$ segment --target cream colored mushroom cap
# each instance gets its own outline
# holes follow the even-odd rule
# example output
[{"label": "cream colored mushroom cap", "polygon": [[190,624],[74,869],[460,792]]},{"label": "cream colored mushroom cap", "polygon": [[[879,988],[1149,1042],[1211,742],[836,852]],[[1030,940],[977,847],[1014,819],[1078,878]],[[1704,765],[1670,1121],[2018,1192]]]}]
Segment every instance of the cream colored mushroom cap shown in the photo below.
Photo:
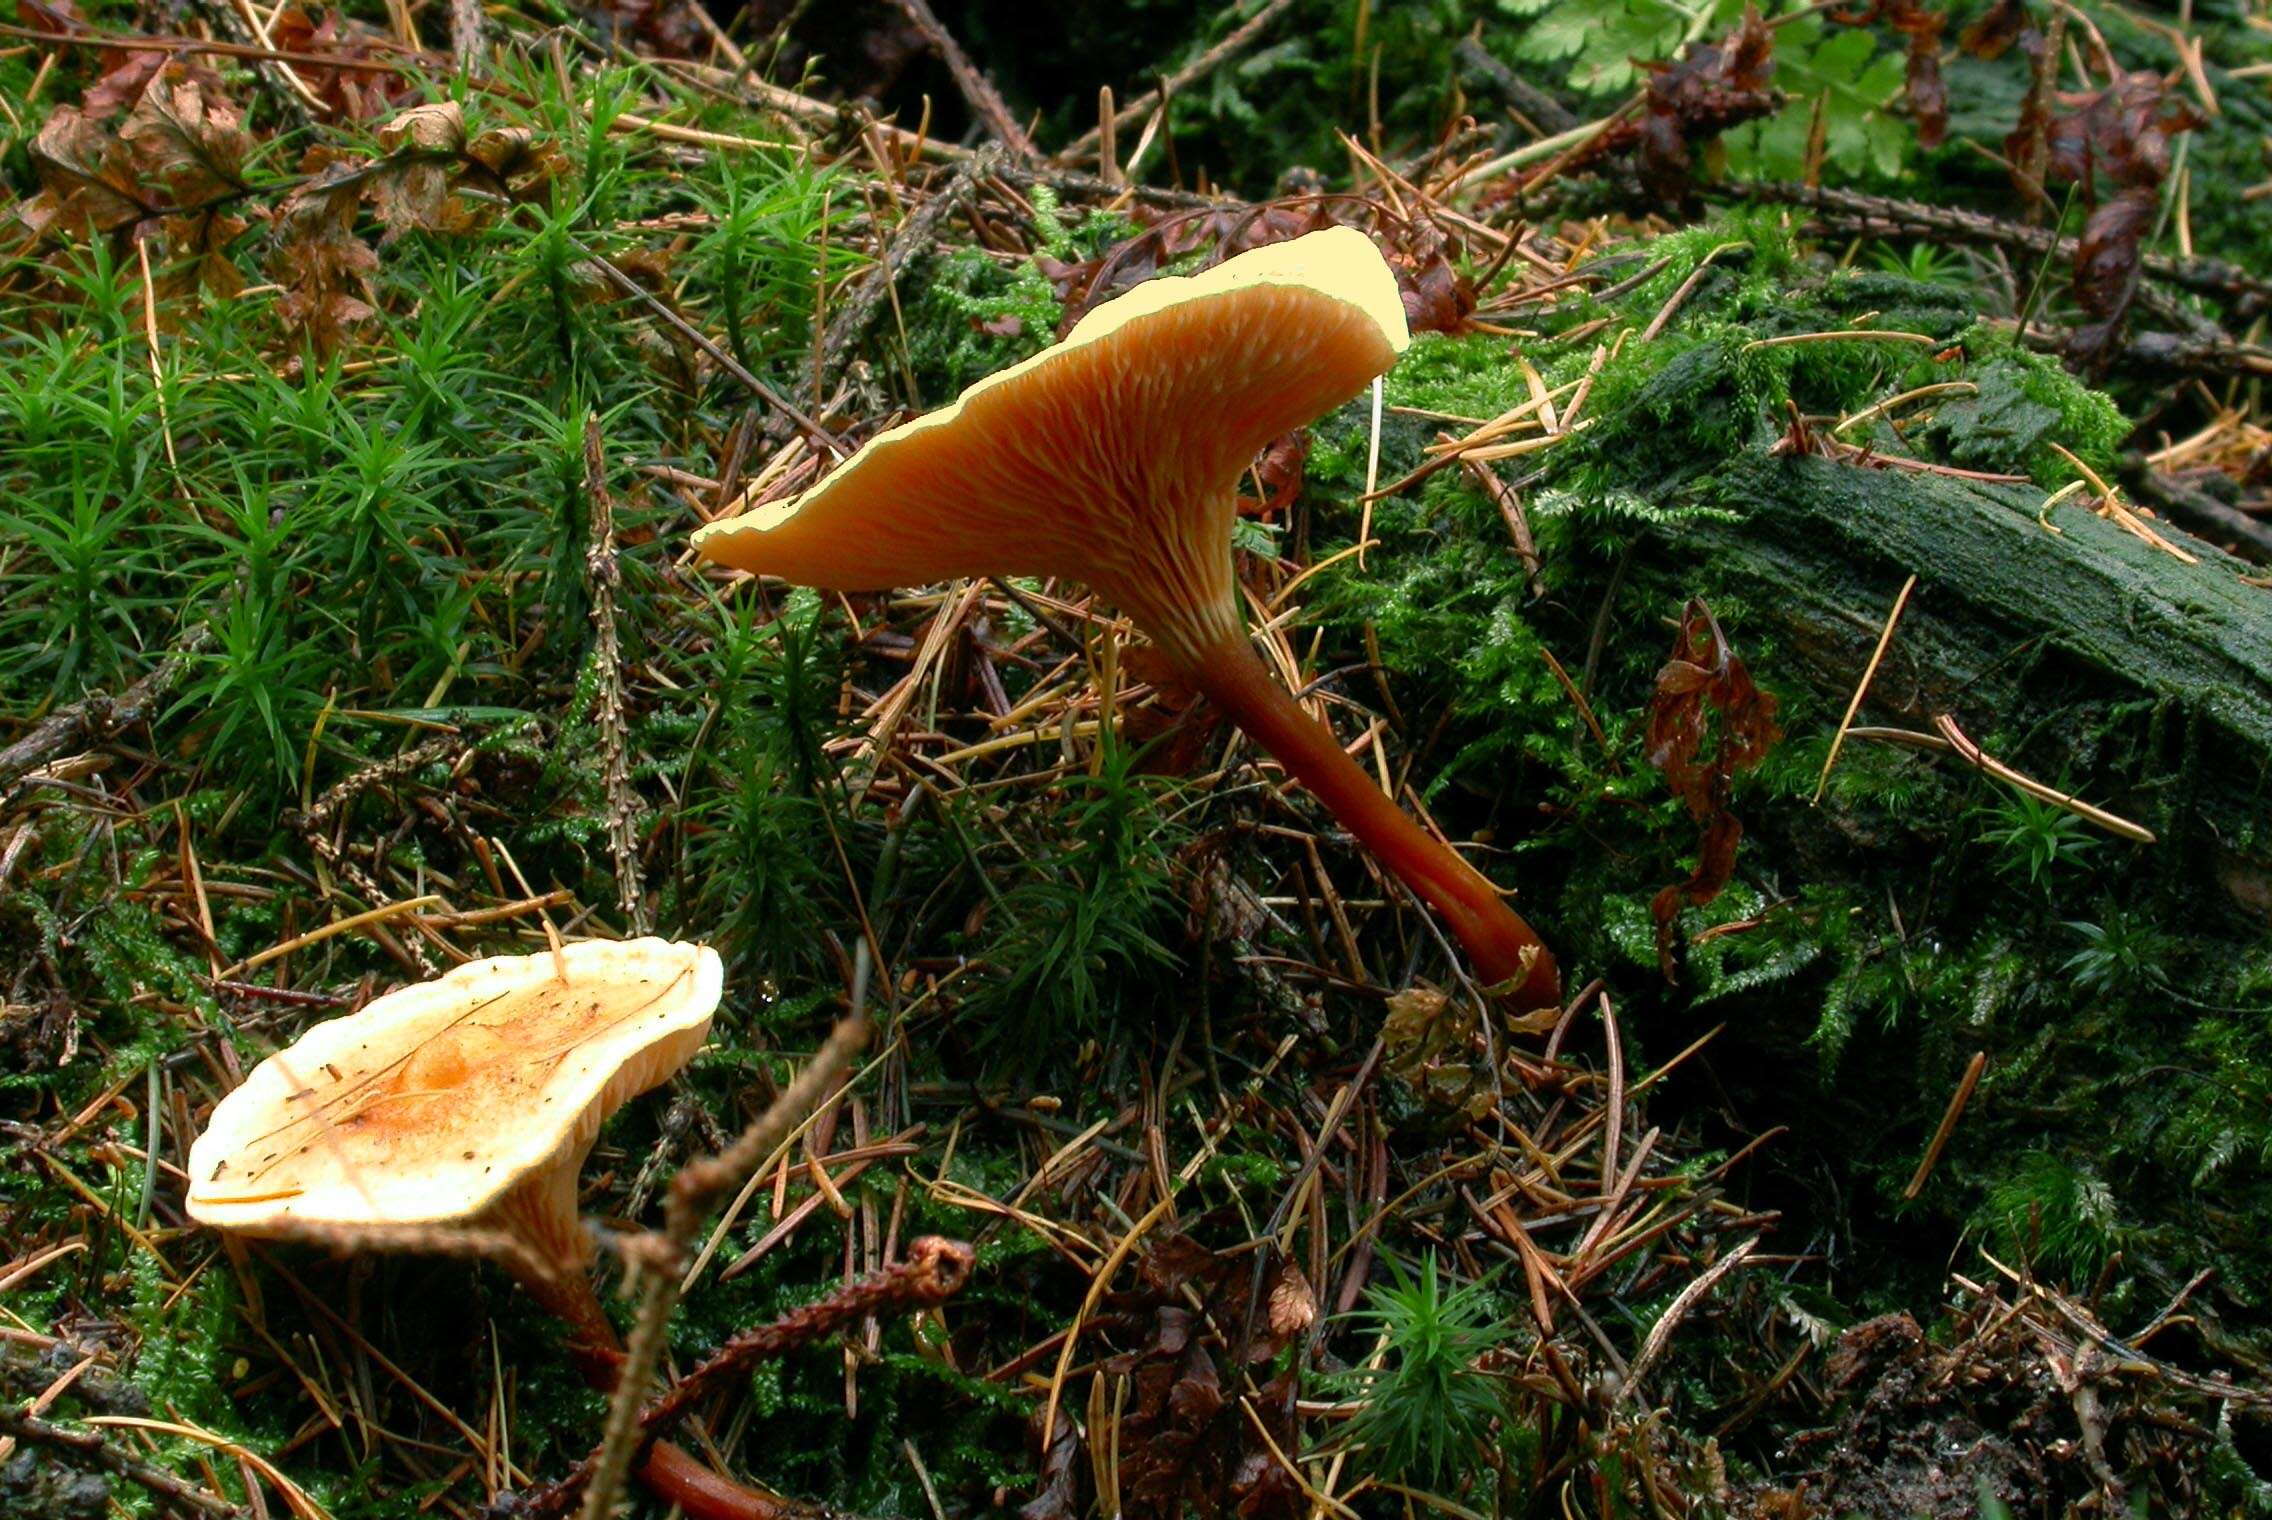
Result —
[{"label": "cream colored mushroom cap", "polygon": [[605,1118],[630,1097],[665,1080],[700,1049],[722,991],[721,960],[708,946],[645,938],[571,943],[558,952],[472,961],[437,979],[390,992],[355,1014],[320,1024],[262,1063],[218,1105],[190,1153],[188,1213],[208,1226],[256,1235],[361,1227],[440,1226],[474,1219],[517,1185],[578,1166]]},{"label": "cream colored mushroom cap", "polygon": [[1157,277],[1088,312],[1061,343],[969,387],[952,405],[880,434],[812,490],[703,527],[692,539],[699,553],[725,564],[835,591],[873,590],[975,574],[1068,575],[1091,582],[1137,613],[1182,594],[1151,583],[1181,574],[1197,598],[1228,594],[1229,493],[1260,447],[1353,397],[1409,346],[1407,323],[1393,273],[1370,239],[1351,227],[1334,227],[1244,252],[1192,277]]}]

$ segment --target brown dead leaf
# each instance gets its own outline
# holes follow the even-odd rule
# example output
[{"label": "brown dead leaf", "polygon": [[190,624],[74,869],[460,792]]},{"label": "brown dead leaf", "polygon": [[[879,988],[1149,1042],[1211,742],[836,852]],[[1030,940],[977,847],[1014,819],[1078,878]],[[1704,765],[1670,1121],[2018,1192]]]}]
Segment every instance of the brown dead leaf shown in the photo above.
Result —
[{"label": "brown dead leaf", "polygon": [[[462,108],[454,101],[407,106],[382,125],[375,136],[386,158],[350,171],[365,184],[374,214],[383,226],[382,245],[412,231],[457,235],[482,225],[497,202],[523,200],[541,193],[562,166],[560,155],[525,128],[491,128],[468,141]],[[595,272],[588,281],[597,300],[615,299],[614,287]],[[640,255],[631,255],[622,266],[631,272]]]},{"label": "brown dead leaf", "polygon": [[277,215],[277,238],[267,263],[272,278],[285,289],[276,309],[287,329],[322,355],[332,353],[360,323],[374,315],[370,278],[379,267],[378,256],[354,231],[362,189],[359,180],[326,175],[337,164],[325,149],[312,151],[302,168],[313,176],[311,183],[288,199]]},{"label": "brown dead leaf", "polygon": [[1267,1322],[1272,1334],[1282,1341],[1288,1341],[1308,1330],[1315,1321],[1317,1307],[1314,1292],[1298,1268],[1288,1262],[1269,1297]]},{"label": "brown dead leaf", "polygon": [[133,110],[114,135],[86,108],[62,107],[52,113],[30,150],[42,190],[13,209],[15,217],[35,235],[63,240],[106,235],[163,242],[164,258],[154,260],[154,292],[162,299],[208,291],[228,297],[245,285],[228,250],[263,211],[246,200],[243,167],[253,141],[242,129],[240,114],[221,92],[219,77],[203,67],[178,62],[149,72],[118,70],[103,82],[135,89]]},{"label": "brown dead leaf", "polygon": [[241,112],[187,70],[167,68],[150,82],[119,132],[146,181],[164,187],[171,207],[189,211],[244,191],[243,164],[252,141],[241,127]]},{"label": "brown dead leaf", "polygon": [[[1132,643],[1121,651],[1121,667],[1129,681],[1152,688],[1151,699],[1121,711],[1120,720],[1126,737],[1142,750],[1137,765],[1143,774],[1177,776],[1193,774],[1205,760],[1221,719],[1220,713],[1204,700],[1178,668],[1150,643]],[[1188,844],[1179,852],[1190,862],[1212,855],[1213,849],[1204,837]],[[1194,910],[1203,914],[1214,897],[1203,888],[1193,900]]]},{"label": "brown dead leaf", "polygon": [[607,25],[645,45],[644,50],[670,57],[698,57],[709,45],[709,33],[697,15],[694,0],[601,0],[598,10]]},{"label": "brown dead leaf", "polygon": [[1092,259],[1075,263],[1040,254],[1034,261],[1065,305],[1060,338],[1092,307],[1155,276],[1174,261],[1206,249],[1214,261],[1336,225],[1356,225],[1375,239],[1397,278],[1409,325],[1416,331],[1464,332],[1476,303],[1475,292],[1454,261],[1459,250],[1449,233],[1428,218],[1404,218],[1376,201],[1345,194],[1303,194],[1247,206],[1185,212],[1166,217]]},{"label": "brown dead leaf", "polygon": [[[1070,1418],[1056,1421],[1049,1451],[1043,1454],[1038,1493],[1017,1511],[1020,1520],[1078,1520],[1082,1512],[1078,1504],[1080,1442],[1076,1424]],[[1031,1421],[1034,1441],[1041,1440],[1041,1417],[1038,1410]]]},{"label": "brown dead leaf", "polygon": [[[1240,1520],[1285,1520],[1308,1513],[1311,1504],[1297,1477],[1263,1441],[1250,1442],[1231,1478],[1231,1492]],[[1250,1403],[1281,1453],[1297,1450],[1297,1375],[1291,1368],[1254,1394]]]},{"label": "brown dead leaf", "polygon": [[29,30],[50,36],[67,36],[84,29],[84,20],[74,0],[18,0],[17,15],[20,22]]},{"label": "brown dead leaf", "polygon": [[377,140],[388,159],[369,177],[373,209],[386,230],[381,242],[388,242],[410,231],[457,232],[471,223],[470,215],[452,196],[453,184],[466,165],[463,111],[455,101],[421,103],[398,112],[378,129]]},{"label": "brown dead leaf", "polygon": [[400,110],[377,129],[376,135],[380,148],[388,154],[413,151],[455,158],[466,148],[466,134],[462,108],[457,101],[447,100],[420,104]]},{"label": "brown dead leaf", "polygon": [[1384,256],[1397,278],[1409,329],[1416,332],[1429,331],[1457,334],[1468,332],[1478,299],[1472,283],[1457,266],[1458,245],[1440,225],[1425,216],[1407,220],[1385,220],[1376,235],[1385,237]]},{"label": "brown dead leaf", "polygon": [[507,198],[517,201],[537,198],[566,167],[566,161],[554,144],[539,140],[527,127],[492,127],[478,133],[466,150],[468,158],[488,171]]},{"label": "brown dead leaf", "polygon": [[1304,480],[1306,463],[1311,447],[1311,437],[1308,429],[1298,429],[1273,440],[1257,455],[1253,465],[1253,474],[1265,495],[1260,498],[1241,496],[1236,500],[1236,509],[1242,516],[1272,516],[1289,508],[1298,497]]},{"label": "brown dead leaf", "polygon": [[1499,1094],[1488,1062],[1480,1056],[1478,1006],[1470,999],[1454,1000],[1435,987],[1422,983],[1390,995],[1382,1031],[1385,1070],[1431,1102],[1471,1119],[1480,1117],[1494,1106]]},{"label": "brown dead leaf", "polygon": [[1968,23],[1959,33],[1959,46],[1967,55],[1991,61],[2002,56],[2031,27],[2023,0],[1995,0],[1991,6]]},{"label": "brown dead leaf", "polygon": [[238,296],[247,284],[229,250],[251,225],[249,219],[222,209],[210,209],[195,215],[165,217],[162,223],[168,252],[168,272],[157,281],[159,297],[181,296],[200,291],[224,300]]},{"label": "brown dead leaf", "polygon": [[2099,92],[2057,96],[2063,110],[2051,116],[2047,128],[2048,173],[2075,185],[2088,212],[2075,264],[2072,288],[2078,304],[2095,320],[2072,334],[2068,352],[2088,369],[2100,370],[2110,361],[2139,282],[2143,243],[2157,216],[2172,161],[2171,138],[2201,123],[2189,106],[2167,103],[2163,77],[2148,70],[2121,74]]},{"label": "brown dead leaf", "polygon": [[139,183],[130,148],[77,108],[63,105],[52,113],[30,147],[30,157],[42,191],[16,207],[16,215],[34,234],[80,239],[116,231],[151,215],[158,208]]},{"label": "brown dead leaf", "polygon": [[[416,83],[406,75],[390,71],[295,63],[294,70],[328,109],[352,120],[374,120],[388,114],[395,102],[415,93]],[[343,18],[337,10],[326,10],[319,22],[295,5],[285,5],[272,22],[270,35],[278,49],[294,53],[326,55],[347,63],[373,60],[383,36],[371,27]]]},{"label": "brown dead leaf", "polygon": [[1775,112],[1784,98],[1773,86],[1773,36],[1755,8],[1748,5],[1740,24],[1720,42],[1695,42],[1678,61],[1652,63],[1639,119],[1618,122],[1595,137],[1579,161],[1630,150],[1634,152],[1638,177],[1651,194],[1670,204],[1686,204],[1692,193],[1695,153],[1737,125]]},{"label": "brown dead leaf", "polygon": [[106,50],[102,53],[101,76],[85,93],[81,107],[89,116],[103,120],[138,101],[149,84],[163,71],[175,68],[197,81],[202,88],[218,91],[223,81],[195,55],[171,55],[159,50]]},{"label": "brown dead leaf", "polygon": [[[1223,1366],[1267,1364],[1315,1323],[1315,1297],[1297,1269],[1270,1253],[1219,1253],[1189,1233],[1175,1232],[1152,1241],[1138,1259],[1131,1289],[1108,1296],[1109,1311],[1098,1320],[1098,1332],[1126,1349],[1106,1357],[1101,1364],[1107,1378],[1126,1387],[1117,1429],[1122,1513],[1130,1520],[1160,1520],[1241,1513],[1263,1520],[1292,1520],[1301,1491],[1272,1477],[1283,1470],[1258,1436]],[[1249,1398],[1284,1451],[1299,1450],[1289,1381],[1280,1378]],[[1031,1520],[1062,1520],[1073,1497],[1061,1479],[1023,1512]],[[1091,1431],[1092,1442],[1110,1434]]]},{"label": "brown dead leaf", "polygon": [[1781,735],[1775,723],[1776,698],[1757,689],[1743,663],[1730,648],[1706,604],[1692,599],[1685,608],[1671,658],[1659,673],[1649,708],[1648,757],[1703,829],[1695,867],[1686,881],[1664,888],[1652,901],[1661,970],[1667,981],[1677,981],[1671,948],[1675,921],[1683,904],[1701,906],[1714,900],[1731,877],[1743,827],[1728,806],[1734,774],[1755,766]]}]

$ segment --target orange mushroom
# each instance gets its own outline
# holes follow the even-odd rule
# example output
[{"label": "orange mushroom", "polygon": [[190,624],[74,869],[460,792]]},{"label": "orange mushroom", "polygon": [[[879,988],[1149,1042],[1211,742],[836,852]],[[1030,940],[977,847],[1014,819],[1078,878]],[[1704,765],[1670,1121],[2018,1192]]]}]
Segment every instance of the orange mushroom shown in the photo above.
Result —
[{"label": "orange mushroom", "polygon": [[1504,983],[1525,1008],[1556,1001],[1560,982],[1552,954],[1481,873],[1406,815],[1271,675],[1253,649],[1239,606],[1230,551],[1236,484],[1260,447],[1351,398],[1394,362],[1410,341],[1397,286],[1384,258],[1360,231],[1340,226],[1240,254],[1196,276],[1156,278],[1089,312],[1058,345],[968,388],[953,405],[881,434],[812,490],[701,528],[693,542],[701,554],[729,566],[835,591],[865,591],[973,575],[1043,575],[1085,582],[1131,616],[1184,678],[1271,752],[1453,929],[1487,982]]},{"label": "orange mushroom", "polygon": [[[378,998],[357,1013],[319,1024],[261,1064],[218,1104],[190,1152],[188,1214],[207,1227],[252,1238],[309,1238],[361,1248],[446,1249],[490,1255],[568,1327],[579,1368],[599,1388],[614,1386],[621,1346],[587,1275],[593,1245],[577,1214],[578,1171],[608,1114],[681,1068],[702,1045],[722,992],[722,963],[709,947],[652,939],[575,942],[550,953],[479,960]],[[643,1482],[699,1520],[772,1520],[781,1503],[722,1478],[680,1448],[659,1442],[639,1469]]]}]

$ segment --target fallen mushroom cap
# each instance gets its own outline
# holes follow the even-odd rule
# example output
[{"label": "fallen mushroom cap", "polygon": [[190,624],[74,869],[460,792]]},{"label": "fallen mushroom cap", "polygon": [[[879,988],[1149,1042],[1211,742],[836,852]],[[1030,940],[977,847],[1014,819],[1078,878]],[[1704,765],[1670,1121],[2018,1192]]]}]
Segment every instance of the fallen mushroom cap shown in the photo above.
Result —
[{"label": "fallen mushroom cap", "polygon": [[1338,226],[1241,254],[1193,277],[1158,277],[1088,312],[1060,344],[972,386],[952,405],[881,434],[811,491],[701,528],[693,544],[718,562],[834,591],[873,590],[975,574],[1056,575],[1082,580],[1101,590],[1175,653],[1194,653],[1212,637],[1241,635],[1227,545],[1236,481],[1262,446],[1354,396],[1409,346],[1407,325],[1393,274],[1366,236]]},{"label": "fallen mushroom cap", "polygon": [[[319,1235],[389,1245],[429,1245],[434,1230],[492,1233],[504,1245],[503,1262],[540,1303],[567,1322],[577,1362],[596,1387],[614,1387],[616,1336],[581,1266],[591,1246],[577,1219],[577,1173],[603,1121],[622,1103],[678,1071],[702,1045],[722,992],[722,962],[708,946],[648,938],[624,942],[588,941],[533,955],[482,960],[387,995],[357,1013],[316,1026],[259,1067],[219,1104],[191,1151],[188,1212],[207,1226],[255,1236]],[[781,1502],[716,1475],[677,1446],[658,1441],[640,1461],[642,1481],[696,1520],[771,1520],[784,1512]]]},{"label": "fallen mushroom cap", "polygon": [[520,1239],[553,1268],[582,1260],[586,1246],[575,1216],[575,1174],[605,1118],[625,1101],[678,1071],[702,1044],[722,990],[722,963],[709,947],[650,938],[623,942],[589,941],[534,955],[481,960],[379,998],[358,1013],[317,1025],[286,1050],[271,1056],[217,1106],[191,1151],[188,1213],[203,1224],[256,1237],[489,1222]]}]

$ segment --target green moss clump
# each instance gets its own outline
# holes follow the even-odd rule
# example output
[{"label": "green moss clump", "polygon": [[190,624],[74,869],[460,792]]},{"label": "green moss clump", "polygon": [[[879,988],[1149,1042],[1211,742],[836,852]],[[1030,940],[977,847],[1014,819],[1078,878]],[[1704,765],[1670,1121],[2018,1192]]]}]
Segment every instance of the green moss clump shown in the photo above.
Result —
[{"label": "green moss clump", "polygon": [[2052,359],[2015,346],[2005,332],[1978,327],[1965,334],[1965,347],[1978,358],[1968,377],[1979,388],[1976,395],[1948,400],[1938,407],[1923,436],[1945,451],[1950,462],[1969,469],[2025,474],[2041,484],[2054,487],[2083,477],[2052,445],[2063,446],[2104,478],[2115,468],[2115,455],[2132,427],[2108,396],[2083,385]]},{"label": "green moss clump", "polygon": [[[929,406],[944,403],[978,380],[1047,348],[1064,319],[1064,308],[1051,281],[1033,258],[1007,264],[976,247],[959,247],[937,258],[910,309],[907,326],[909,362],[923,401]],[[1061,218],[1054,193],[1042,185],[1032,191],[1035,216],[1031,226],[1040,256],[1068,263],[1093,258],[1134,233],[1133,226],[1120,216],[1092,211],[1071,227]]]},{"label": "green moss clump", "polygon": [[[1950,1245],[1971,1232],[2078,1286],[2111,1262],[2110,1302],[2164,1298],[2201,1266],[2217,1267],[2214,1309],[2229,1328],[2257,1324],[2272,1293],[2272,1257],[2245,1222],[2272,1197],[2272,1122],[2261,1102],[2272,1052],[2260,926],[2199,861],[2212,851],[2240,892],[2266,872],[2263,800],[2272,790],[2272,620],[2225,563],[2184,566],[2086,512],[2037,526],[2043,495],[2075,473],[2051,443],[2104,470],[2129,429],[2115,403],[1976,322],[1977,305],[1946,276],[1834,269],[1796,257],[1776,225],[1750,217],[1644,245],[1668,266],[1612,305],[1581,301],[1541,324],[1612,319],[1583,345],[1522,344],[1550,385],[1584,372],[1594,345],[1631,332],[1594,378],[1581,436],[1499,472],[1519,493],[1541,560],[1533,578],[1492,501],[1457,469],[1372,506],[1368,562],[1338,561],[1310,603],[1347,650],[1375,638],[1413,743],[1428,735],[1431,807],[1453,836],[1488,830],[1484,867],[1511,881],[1572,975],[1608,974],[1645,1059],[1670,1053],[1723,1019],[1715,1090],[1830,1168],[1777,1181],[1786,1205],[1837,1220],[1857,1248],[1883,1263],[1853,1313],[1933,1291]],[[1733,793],[1746,833],[1729,889],[1678,919],[1677,985],[1658,978],[1651,898],[1688,868],[1697,832],[1647,762],[1648,704],[1680,604],[1705,597],[1757,680],[1781,699],[1785,741]],[[2150,825],[2160,845],[2126,845],[1939,756],[1862,740],[1845,745],[1819,805],[1811,801],[1831,735],[1895,593],[1911,571],[1920,583],[1862,722],[1916,728],[1949,711],[1990,754]],[[1526,399],[1529,386],[1503,337],[1422,338],[1387,381],[1389,403],[1484,419]],[[1311,474],[1319,556],[1354,538],[1370,417],[1362,402],[1319,424]],[[1889,454],[2031,478],[2009,487],[1790,451],[1793,412],[1816,434],[1904,391],[1957,380],[1978,392],[1920,397],[1836,436]],[[1921,1199],[1900,1195],[1967,1060],[1986,1050],[1989,1073]],[[1391,415],[1380,433],[1383,481],[1414,468],[1440,422]],[[1761,347],[1760,339],[1849,328],[1920,332],[1934,344],[1857,338]],[[1745,239],[1707,268],[1659,337],[1636,337],[1714,247]],[[1545,662],[1550,653],[1584,692],[1600,739]]]}]

